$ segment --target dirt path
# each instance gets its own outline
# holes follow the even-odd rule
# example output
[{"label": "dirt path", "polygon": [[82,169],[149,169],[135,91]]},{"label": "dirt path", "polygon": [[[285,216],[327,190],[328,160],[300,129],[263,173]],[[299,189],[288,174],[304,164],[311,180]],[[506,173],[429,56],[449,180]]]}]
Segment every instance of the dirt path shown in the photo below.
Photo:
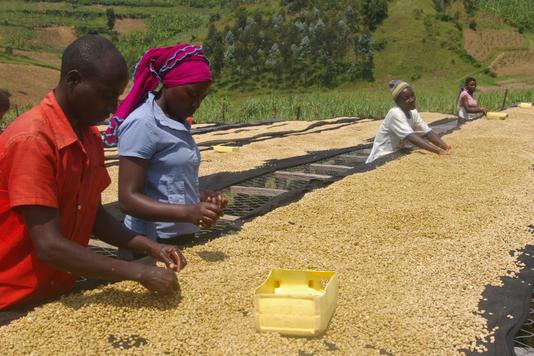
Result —
[{"label": "dirt path", "polygon": [[14,105],[26,105],[38,103],[47,93],[51,89],[55,87],[59,79],[59,71],[32,65],[10,64],[0,63],[0,81],[2,88],[7,89],[12,95],[11,100]]}]

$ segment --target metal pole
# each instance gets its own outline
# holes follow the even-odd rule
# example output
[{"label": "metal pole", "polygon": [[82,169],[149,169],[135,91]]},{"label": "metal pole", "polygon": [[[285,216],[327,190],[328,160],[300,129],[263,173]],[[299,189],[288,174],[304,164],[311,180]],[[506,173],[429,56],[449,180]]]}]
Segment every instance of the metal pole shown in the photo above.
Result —
[{"label": "metal pole", "polygon": [[505,91],[503,103],[501,109],[502,110],[504,110],[506,103],[508,93],[508,89],[505,90]]}]

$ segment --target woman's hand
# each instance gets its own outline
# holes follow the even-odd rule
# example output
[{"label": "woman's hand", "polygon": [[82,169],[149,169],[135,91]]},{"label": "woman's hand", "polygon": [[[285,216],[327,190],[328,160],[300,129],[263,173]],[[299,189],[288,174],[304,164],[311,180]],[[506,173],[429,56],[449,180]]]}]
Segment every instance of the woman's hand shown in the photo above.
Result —
[{"label": "woman's hand", "polygon": [[211,202],[201,202],[197,204],[188,206],[188,220],[192,223],[201,227],[208,228],[214,225],[219,218],[223,215],[223,211],[219,205]]},{"label": "woman's hand", "polygon": [[212,191],[206,190],[208,191],[202,191],[200,195],[200,201],[203,202],[207,202],[216,204],[222,209],[226,208],[227,205],[229,201],[220,194]]},{"label": "woman's hand", "polygon": [[151,249],[151,256],[157,260],[165,263],[168,268],[178,272],[182,270],[186,266],[187,262],[185,258],[178,248],[174,246],[163,244],[158,243],[154,243],[154,245]]}]

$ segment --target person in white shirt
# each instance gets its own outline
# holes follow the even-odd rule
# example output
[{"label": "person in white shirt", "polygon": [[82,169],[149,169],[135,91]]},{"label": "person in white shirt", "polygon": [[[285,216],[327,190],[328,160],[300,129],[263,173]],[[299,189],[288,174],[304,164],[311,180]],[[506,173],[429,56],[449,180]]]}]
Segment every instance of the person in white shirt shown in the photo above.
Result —
[{"label": "person in white shirt", "polygon": [[393,80],[388,84],[396,106],[390,109],[382,123],[375,138],[372,150],[366,162],[367,163],[372,162],[378,158],[396,151],[400,149],[408,142],[416,146],[431,152],[441,155],[447,155],[451,148],[451,146],[445,143],[423,120],[416,109],[416,97],[414,92],[410,85],[404,81]]}]

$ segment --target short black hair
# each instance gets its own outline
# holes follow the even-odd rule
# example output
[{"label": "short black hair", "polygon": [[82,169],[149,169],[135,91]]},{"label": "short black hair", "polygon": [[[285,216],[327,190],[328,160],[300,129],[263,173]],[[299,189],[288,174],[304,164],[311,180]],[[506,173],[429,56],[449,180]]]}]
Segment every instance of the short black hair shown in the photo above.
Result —
[{"label": "short black hair", "polygon": [[125,67],[126,65],[124,59],[112,42],[102,36],[94,35],[86,35],[79,38],[73,42],[64,50],[61,63],[61,71],[60,78],[63,79],[65,75],[72,70],[79,70],[83,75],[92,76],[97,74],[100,66],[111,56],[119,56]]},{"label": "short black hair", "polygon": [[467,77],[464,82],[464,85],[467,85],[469,82],[474,81],[476,84],[476,79],[473,77]]},{"label": "short black hair", "polygon": [[3,90],[0,90],[0,112],[5,112],[9,110],[10,106],[10,99],[9,101],[10,94],[7,92]]}]

